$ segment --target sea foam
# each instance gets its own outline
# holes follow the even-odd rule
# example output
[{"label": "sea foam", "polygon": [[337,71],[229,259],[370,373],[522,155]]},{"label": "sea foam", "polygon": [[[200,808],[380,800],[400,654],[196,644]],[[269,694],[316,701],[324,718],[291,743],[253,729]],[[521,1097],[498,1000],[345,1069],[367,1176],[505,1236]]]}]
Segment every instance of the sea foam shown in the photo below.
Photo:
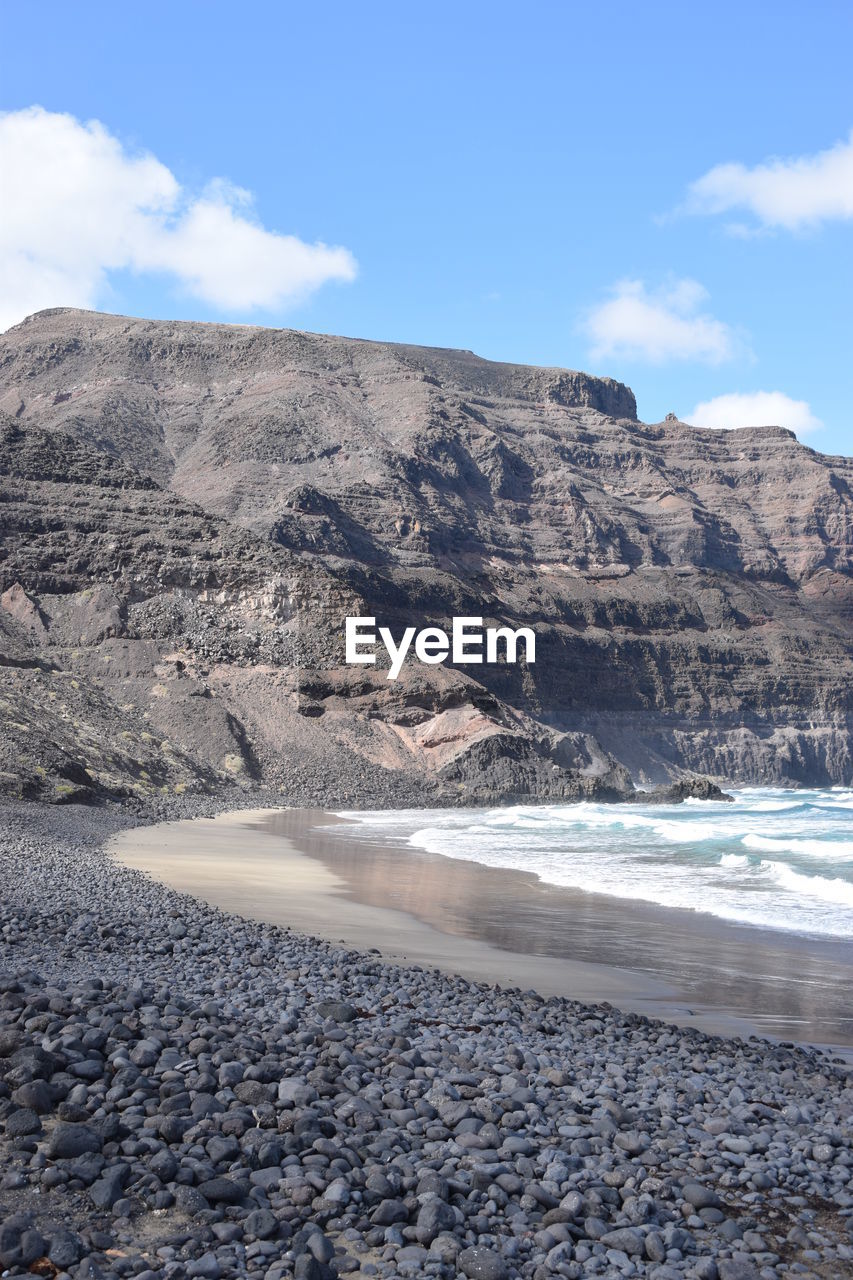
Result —
[{"label": "sea foam", "polygon": [[581,803],[573,805],[514,806],[489,810],[421,810],[347,814],[357,825],[347,827],[349,836],[394,835],[417,855],[450,858],[535,874],[545,886],[709,913],[728,920],[808,934],[853,937],[853,789],[800,791],[747,787],[734,792],[734,804],[703,802],[670,806]]}]

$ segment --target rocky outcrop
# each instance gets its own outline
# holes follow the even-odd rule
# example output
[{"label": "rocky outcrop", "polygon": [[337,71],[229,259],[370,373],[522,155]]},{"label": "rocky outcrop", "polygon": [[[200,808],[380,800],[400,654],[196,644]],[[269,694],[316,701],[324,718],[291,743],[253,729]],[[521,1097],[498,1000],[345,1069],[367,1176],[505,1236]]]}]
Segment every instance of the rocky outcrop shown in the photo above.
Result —
[{"label": "rocky outcrop", "polygon": [[643,799],[644,803],[665,804],[677,804],[689,799],[733,802],[733,797],[725,793],[708,778],[683,778],[667,786],[660,787],[644,794]]},{"label": "rocky outcrop", "polygon": [[[41,661],[97,686],[187,752],[200,769],[238,785],[282,785],[295,767],[339,770],[355,757],[385,777],[417,776],[439,797],[568,796],[623,787],[626,769],[645,783],[701,774],[737,782],[846,783],[853,772],[853,461],[816,454],[779,427],[701,433],[676,420],[643,425],[627,387],[576,372],[490,363],[471,354],[246,327],[166,323],[60,310],[38,314],[0,338],[2,536],[0,578],[4,613]],[[399,682],[343,664],[343,618],[354,612],[376,616],[395,632],[473,614],[491,625],[533,625],[538,636],[535,666],[405,667]]]}]

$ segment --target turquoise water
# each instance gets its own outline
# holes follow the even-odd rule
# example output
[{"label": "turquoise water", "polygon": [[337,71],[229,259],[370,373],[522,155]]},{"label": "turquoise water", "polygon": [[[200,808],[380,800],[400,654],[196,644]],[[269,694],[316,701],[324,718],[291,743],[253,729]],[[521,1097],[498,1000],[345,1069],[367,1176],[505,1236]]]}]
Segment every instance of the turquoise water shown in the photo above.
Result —
[{"label": "turquoise water", "polygon": [[727,920],[803,934],[853,939],[853,789],[801,790],[744,787],[733,792],[734,804],[696,801],[670,806],[581,804],[479,809],[348,812],[341,815],[358,823],[348,828],[348,837],[399,836],[414,850],[534,873],[545,883],[615,897],[704,912]]}]

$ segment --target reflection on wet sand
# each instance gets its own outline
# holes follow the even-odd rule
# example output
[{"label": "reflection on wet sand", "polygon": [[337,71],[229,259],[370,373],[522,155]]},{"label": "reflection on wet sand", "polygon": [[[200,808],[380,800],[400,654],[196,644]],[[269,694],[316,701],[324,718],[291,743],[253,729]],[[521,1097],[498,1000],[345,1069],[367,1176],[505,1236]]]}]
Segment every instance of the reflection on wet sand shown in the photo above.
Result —
[{"label": "reflection on wet sand", "polygon": [[444,933],[481,940],[505,951],[609,965],[645,973],[678,991],[676,1003],[721,1009],[744,1018],[768,1034],[800,1040],[853,1045],[853,944],[823,939],[812,939],[728,923],[708,915],[630,902],[544,884],[535,876],[431,855],[390,838],[384,842],[347,838],[347,823],[316,813],[313,828],[301,811],[284,811],[264,817],[262,827],[287,836],[348,883],[348,892],[365,904],[405,911]]}]

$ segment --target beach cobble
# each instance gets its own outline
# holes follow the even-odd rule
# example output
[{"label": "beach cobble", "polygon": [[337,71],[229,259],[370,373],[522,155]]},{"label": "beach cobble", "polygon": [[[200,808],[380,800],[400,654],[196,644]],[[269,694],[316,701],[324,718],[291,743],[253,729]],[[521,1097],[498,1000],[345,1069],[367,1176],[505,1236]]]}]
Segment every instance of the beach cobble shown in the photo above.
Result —
[{"label": "beach cobble", "polygon": [[848,1063],[812,1048],[712,1036],[613,1009],[491,987],[416,966],[408,967],[219,911],[110,861],[100,844],[125,821],[118,812],[20,807],[0,817],[0,1270],[82,1280],[111,1276],[328,1280],[345,1275],[483,1280],[620,1277],[738,1280],[852,1276],[853,1077]]}]

